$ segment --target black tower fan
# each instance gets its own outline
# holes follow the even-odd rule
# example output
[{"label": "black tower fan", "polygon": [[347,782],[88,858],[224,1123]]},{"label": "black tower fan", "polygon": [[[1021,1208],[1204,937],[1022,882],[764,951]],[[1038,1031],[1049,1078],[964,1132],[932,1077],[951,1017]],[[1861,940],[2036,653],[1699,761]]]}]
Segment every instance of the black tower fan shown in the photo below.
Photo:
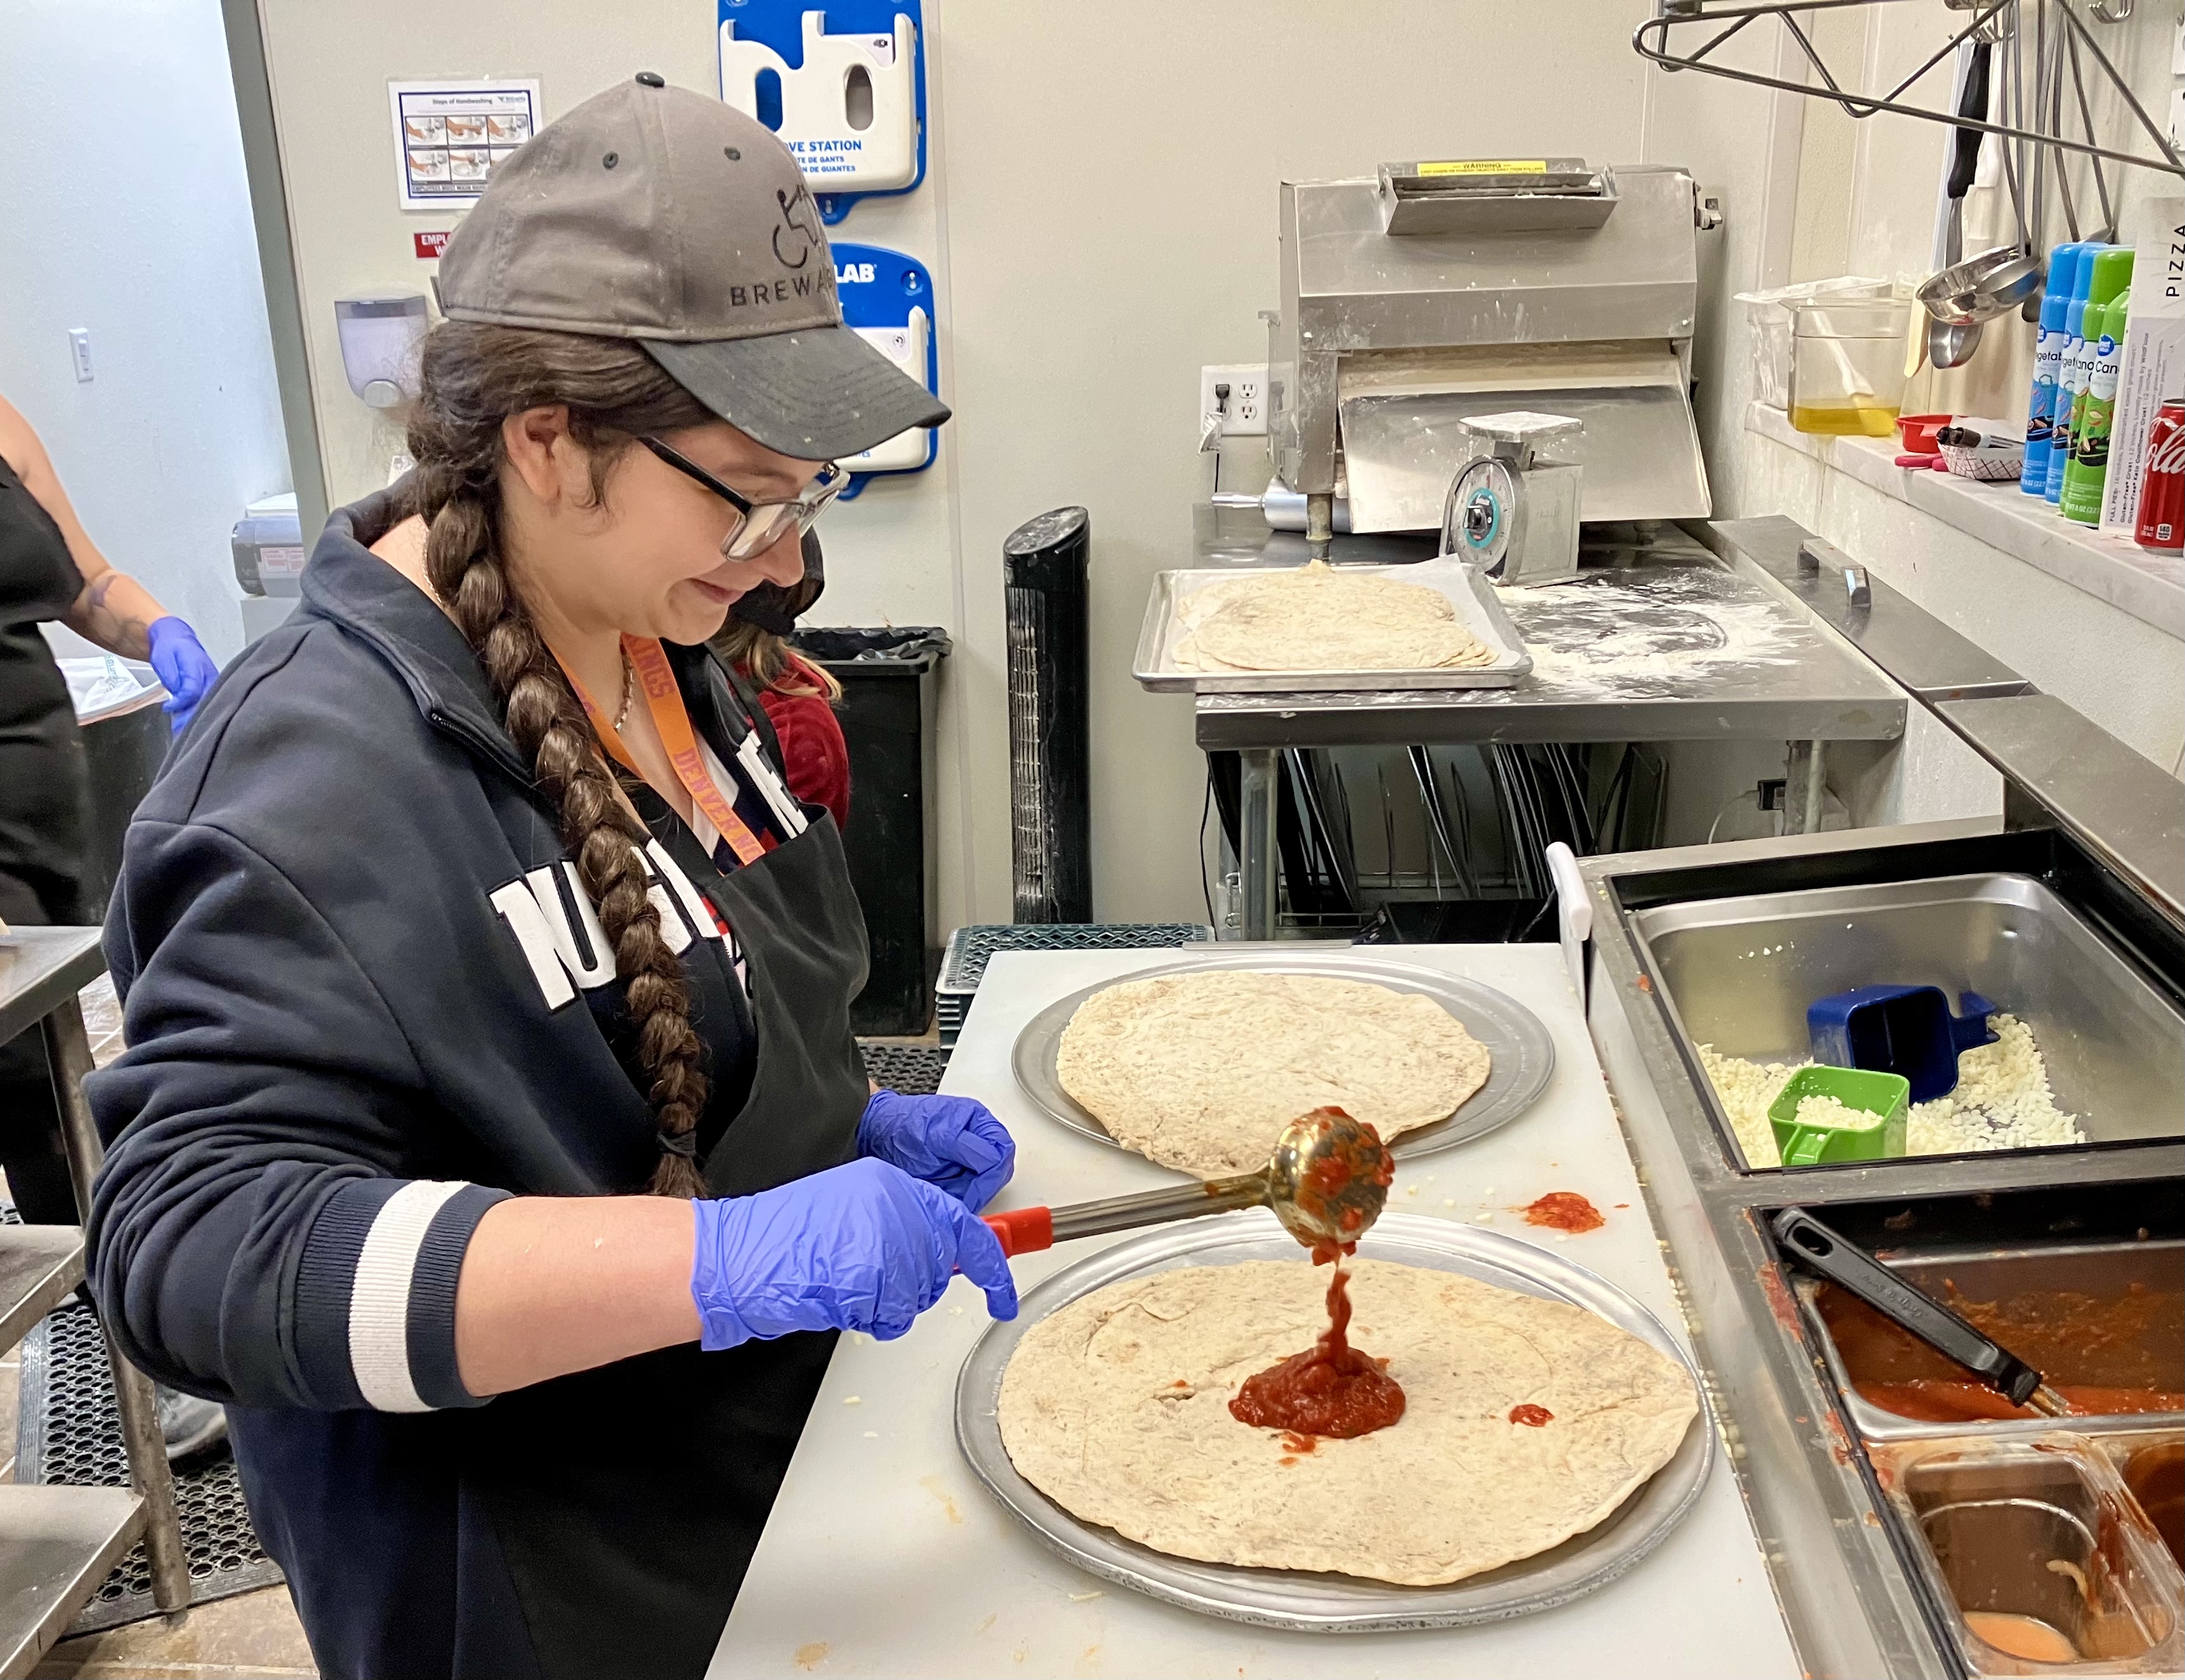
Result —
[{"label": "black tower fan", "polygon": [[1020,924],[1086,923],[1092,919],[1089,817],[1088,607],[1089,514],[1083,507],[1065,507],[1040,516],[1017,528],[1004,542],[1011,779],[1014,920]]}]

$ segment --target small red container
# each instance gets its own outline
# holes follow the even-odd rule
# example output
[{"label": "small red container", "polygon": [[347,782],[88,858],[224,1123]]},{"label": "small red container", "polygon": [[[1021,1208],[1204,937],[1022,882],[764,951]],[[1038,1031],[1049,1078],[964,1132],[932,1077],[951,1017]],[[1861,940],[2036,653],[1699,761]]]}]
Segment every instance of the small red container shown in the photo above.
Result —
[{"label": "small red container", "polygon": [[2176,555],[2185,550],[2185,396],[2164,400],[2150,428],[2147,460],[2140,493],[2136,540],[2140,546],[2154,552]]},{"label": "small red container", "polygon": [[1905,453],[1935,456],[1940,449],[1934,435],[1937,431],[1952,424],[1953,416],[1947,413],[1914,416],[1901,416],[1897,421]]}]

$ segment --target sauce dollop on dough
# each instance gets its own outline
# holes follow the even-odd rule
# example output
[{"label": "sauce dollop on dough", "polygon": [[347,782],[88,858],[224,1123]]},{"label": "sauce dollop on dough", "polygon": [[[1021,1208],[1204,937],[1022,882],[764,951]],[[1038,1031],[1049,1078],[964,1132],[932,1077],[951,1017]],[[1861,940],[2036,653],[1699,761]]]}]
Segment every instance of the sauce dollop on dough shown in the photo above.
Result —
[{"label": "sauce dollop on dough", "polygon": [[1228,1406],[1232,1415],[1249,1426],[1280,1429],[1295,1436],[1351,1438],[1395,1424],[1403,1415],[1405,1402],[1401,1387],[1386,1374],[1384,1364],[1350,1346],[1346,1335],[1352,1312],[1347,1294],[1348,1274],[1338,1266],[1326,1294],[1331,1324],[1315,1346],[1247,1379]]}]

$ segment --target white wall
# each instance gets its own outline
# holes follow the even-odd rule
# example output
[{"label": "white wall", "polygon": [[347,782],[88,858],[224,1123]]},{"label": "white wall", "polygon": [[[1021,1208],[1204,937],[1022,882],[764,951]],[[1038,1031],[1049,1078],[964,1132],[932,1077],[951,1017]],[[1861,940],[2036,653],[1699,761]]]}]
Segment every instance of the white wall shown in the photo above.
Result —
[{"label": "white wall", "polygon": [[[39,431],[87,528],[113,563],[138,577],[169,609],[190,620],[216,658],[231,656],[243,642],[228,537],[246,502],[288,488],[288,472],[232,92],[217,0],[0,0],[0,388]],[[75,382],[66,335],[75,327],[91,329],[95,378]]]},{"label": "white wall", "polygon": [[[1745,312],[1730,294],[1828,271],[1924,274],[1928,263],[1945,128],[1887,114],[1856,124],[1824,103],[1692,73],[1657,73],[1648,95],[1648,157],[1687,165],[1721,198],[1729,219],[1695,344],[1702,430],[1719,516],[1784,513],[1836,543],[1940,618],[2174,774],[2185,746],[2185,643],[1814,459],[1745,429],[1752,389]],[[1973,364],[1942,377],[1927,373],[1908,395],[1908,411],[2022,413],[2030,361],[2030,331],[2013,315],[1989,327]],[[1848,62],[1869,76],[1901,76],[1945,39],[1953,18],[1938,8],[1880,6],[1858,13],[1868,32],[1849,42]],[[2167,111],[2170,48],[2177,8],[2142,5],[2129,24],[2104,31],[2105,50],[2134,75],[2139,96],[2158,115]],[[2001,237],[2010,211],[2001,193],[1978,193],[1968,208],[1968,251]],[[2110,177],[2129,232],[2133,209],[2170,178],[2133,169]],[[1735,63],[1795,78],[1794,63],[1757,29]],[[1921,103],[1948,103],[1948,64],[1914,91]],[[2097,123],[2115,139],[2124,137],[2115,100],[2097,101]],[[1985,800],[1986,778],[1952,773],[1941,784]],[[2082,208],[2094,199],[2086,166],[2076,164],[2071,176]],[[1923,747],[1921,777],[1932,778],[1948,743]],[[2065,237],[2052,192],[2049,241]]]},{"label": "white wall", "polygon": [[[1200,916],[1195,835],[1204,773],[1184,699],[1145,695],[1128,677],[1129,656],[1154,572],[1189,561],[1199,366],[1264,358],[1260,310],[1276,303],[1276,197],[1280,179],[1358,173],[1403,154],[1569,151],[1611,160],[1637,155],[1646,72],[1628,44],[1646,0],[1584,0],[1543,12],[1481,0],[1426,6],[1365,0],[1338,8],[1233,0],[1180,6],[1155,0],[929,0],[930,180],[915,195],[860,205],[836,236],[908,250],[936,271],[944,393],[956,409],[935,469],[829,513],[828,622],[940,622],[958,637],[943,678],[940,924],[1009,919],[1009,874],[1001,541],[1025,518],[1073,501],[1091,508],[1094,538],[1092,717],[1096,914],[1117,920]],[[394,75],[538,74],[549,117],[640,67],[710,92],[717,70],[709,0],[639,0],[610,8],[573,1],[261,0],[332,494],[339,502],[381,481],[395,438],[346,392],[334,354],[330,299],[353,287],[424,281],[409,234],[446,222],[396,209],[385,81]]]}]

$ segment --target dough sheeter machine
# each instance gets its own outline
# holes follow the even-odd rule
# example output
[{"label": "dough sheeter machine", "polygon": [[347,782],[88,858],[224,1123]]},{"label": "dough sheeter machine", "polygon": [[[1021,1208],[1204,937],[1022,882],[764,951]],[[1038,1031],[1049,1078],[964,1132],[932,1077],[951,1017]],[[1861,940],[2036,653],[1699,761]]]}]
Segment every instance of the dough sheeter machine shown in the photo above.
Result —
[{"label": "dough sheeter machine", "polygon": [[[1906,603],[1823,544],[1755,561],[1702,522],[1712,507],[1690,397],[1691,338],[1698,298],[1698,241],[1720,218],[1684,170],[1554,159],[1528,163],[1385,165],[1375,178],[1283,184],[1280,199],[1280,310],[1270,326],[1269,452],[1274,477],[1263,495],[1224,495],[1195,511],[1195,568],[1157,579],[1135,673],[1150,688],[1195,687],[1195,740],[1204,751],[1239,754],[1237,933],[1248,940],[1275,937],[1282,918],[1277,818],[1285,751],[1315,748],[1453,745],[1735,740],[1786,742],[1785,826],[1793,833],[1821,828],[1825,742],[1894,740],[1905,728],[1907,693],[1847,645],[1846,624],[1899,616]],[[1280,678],[1196,683],[1148,664],[1174,613],[1175,583],[1223,571],[1418,562],[1443,553],[1465,557],[1494,581],[1495,608],[1521,636],[1531,668],[1505,687],[1422,687],[1410,679],[1306,693]],[[1916,676],[1959,693],[2015,693],[2023,682],[1938,625]]]}]

